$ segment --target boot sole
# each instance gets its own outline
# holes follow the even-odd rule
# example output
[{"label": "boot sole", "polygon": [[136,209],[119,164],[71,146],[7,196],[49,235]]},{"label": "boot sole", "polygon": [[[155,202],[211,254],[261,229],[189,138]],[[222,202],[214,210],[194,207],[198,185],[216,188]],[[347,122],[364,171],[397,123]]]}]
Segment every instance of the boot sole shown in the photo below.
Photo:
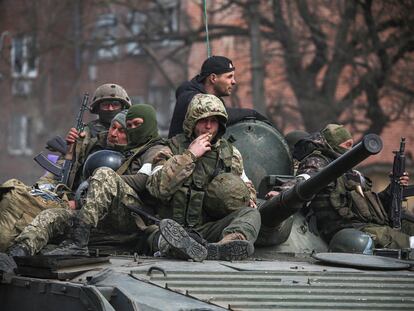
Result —
[{"label": "boot sole", "polygon": [[230,241],[222,244],[214,243],[208,244],[207,249],[208,251],[207,260],[226,260],[224,261],[241,260],[246,259],[254,253],[254,248],[253,244],[248,241],[244,240],[236,240]]},{"label": "boot sole", "polygon": [[185,254],[193,260],[199,262],[203,261],[207,256],[207,249],[202,245],[189,236],[183,227],[176,222],[170,219],[164,219],[160,221],[159,227],[161,234],[168,243],[173,247],[181,252]]}]

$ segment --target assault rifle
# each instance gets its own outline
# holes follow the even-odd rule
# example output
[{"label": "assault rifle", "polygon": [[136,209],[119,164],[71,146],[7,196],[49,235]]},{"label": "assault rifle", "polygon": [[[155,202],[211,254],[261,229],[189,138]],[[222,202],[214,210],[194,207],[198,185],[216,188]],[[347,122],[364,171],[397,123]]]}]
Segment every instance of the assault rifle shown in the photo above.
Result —
[{"label": "assault rifle", "polygon": [[401,137],[400,148],[398,151],[393,151],[395,155],[394,156],[393,166],[390,185],[391,199],[391,204],[389,213],[391,225],[392,227],[397,229],[401,228],[402,203],[404,196],[404,186],[400,184],[400,177],[404,175],[405,169],[405,153],[404,155],[405,147],[405,138]]},{"label": "assault rifle", "polygon": [[[65,156],[65,160],[62,169],[62,176],[60,182],[66,185],[71,188],[73,180],[71,182],[70,178],[73,162],[75,159],[75,149],[76,143],[70,145]],[[88,108],[89,94],[85,93],[83,97],[81,106],[76,119],[76,123],[75,127],[78,132],[82,132],[84,128],[83,117],[84,112]]]},{"label": "assault rifle", "polygon": [[[64,155],[65,162],[64,160],[63,168],[51,162],[43,153],[40,153],[34,157],[34,161],[40,165],[41,167],[50,172],[59,178],[60,182],[63,183],[69,187],[71,186],[70,175],[72,165],[74,158],[74,148],[75,144],[70,146],[69,151],[67,148],[66,143],[61,137],[57,136],[47,142],[47,146],[46,148],[52,151],[57,151]],[[78,113],[75,126],[78,132],[82,132],[84,127],[83,120],[83,115],[88,106],[89,94],[85,93],[83,97],[81,106]]]},{"label": "assault rifle", "polygon": [[[42,168],[58,177],[61,177],[62,172],[62,168],[49,160],[50,159],[46,156],[45,156],[42,152],[38,154],[33,158],[35,162],[41,166]],[[65,140],[59,136],[55,136],[55,137],[51,139],[46,142],[46,149],[47,149],[53,152],[59,152],[63,157],[66,153],[67,147]]]}]

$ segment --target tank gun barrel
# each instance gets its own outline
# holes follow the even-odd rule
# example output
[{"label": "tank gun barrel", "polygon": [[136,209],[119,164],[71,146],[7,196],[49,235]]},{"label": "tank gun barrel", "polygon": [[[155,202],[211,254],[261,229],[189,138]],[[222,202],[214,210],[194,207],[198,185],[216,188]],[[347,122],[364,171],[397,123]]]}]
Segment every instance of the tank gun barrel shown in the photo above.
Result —
[{"label": "tank gun barrel", "polygon": [[302,208],[304,202],[310,201],[313,197],[330,183],[334,181],[349,170],[370,156],[379,153],[382,149],[383,144],[381,138],[375,134],[368,134],[356,145],[351,149],[330,163],[320,171],[306,180],[298,182],[295,186],[283,192],[262,204],[259,208],[263,225],[270,228],[278,225]]}]

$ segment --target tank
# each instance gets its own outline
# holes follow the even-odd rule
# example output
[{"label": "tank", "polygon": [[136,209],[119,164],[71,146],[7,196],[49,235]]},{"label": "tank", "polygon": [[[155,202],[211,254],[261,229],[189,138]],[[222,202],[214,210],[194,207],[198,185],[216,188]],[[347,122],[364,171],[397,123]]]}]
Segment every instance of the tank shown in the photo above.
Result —
[{"label": "tank", "polygon": [[253,183],[258,192],[258,197],[263,198],[269,189],[268,184],[264,185],[262,181],[266,176],[275,174],[283,176],[291,176],[293,173],[293,165],[292,158],[286,141],[281,133],[274,127],[270,123],[250,118],[242,120],[228,127],[224,136],[242,153],[245,170],[246,174]]},{"label": "tank", "polygon": [[[300,209],[323,185],[336,178],[345,171],[381,149],[381,140],[376,136],[368,135],[352,150],[333,162],[320,173],[261,205],[260,210],[265,226],[279,227],[282,231],[289,227],[287,240],[275,246],[257,247],[254,256],[248,260],[231,262],[217,261],[192,262],[153,257],[145,257],[132,253],[115,252],[109,255],[97,250],[91,257],[43,256],[34,256],[17,259],[18,274],[0,273],[0,306],[2,311],[17,310],[137,310],[349,310],[414,310],[414,276],[410,251],[396,250],[396,258],[350,254],[326,253],[326,246],[321,239],[310,232],[309,227]],[[288,176],[292,174],[291,157],[282,135],[268,123],[255,120],[243,120],[229,127],[228,136],[242,153],[245,159],[246,172],[257,186],[275,176]]]}]

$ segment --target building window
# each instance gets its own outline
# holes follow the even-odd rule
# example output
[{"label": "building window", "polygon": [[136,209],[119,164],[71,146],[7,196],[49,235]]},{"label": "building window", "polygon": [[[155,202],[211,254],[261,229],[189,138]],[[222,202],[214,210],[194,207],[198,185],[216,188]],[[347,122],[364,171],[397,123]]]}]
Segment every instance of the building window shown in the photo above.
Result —
[{"label": "building window", "polygon": [[151,20],[152,24],[151,26],[152,30],[153,38],[157,38],[161,39],[159,43],[162,46],[169,46],[174,44],[174,40],[168,37],[178,32],[179,28],[179,3],[176,1],[172,1],[169,3],[159,4],[158,6],[152,14]]},{"label": "building window", "polygon": [[8,146],[8,150],[10,154],[15,155],[32,155],[32,147],[30,133],[32,133],[33,127],[31,118],[25,115],[17,115],[12,117],[10,125],[8,139],[9,141]]},{"label": "building window", "polygon": [[24,79],[14,79],[12,83],[12,94],[16,96],[20,96],[25,97],[29,96],[32,92],[33,86],[32,80]]},{"label": "building window", "polygon": [[15,78],[36,78],[38,73],[37,66],[38,68],[38,61],[36,47],[36,41],[32,36],[22,35],[22,36],[13,37],[11,51],[12,75]]},{"label": "building window", "polygon": [[164,8],[162,14],[163,12],[163,22],[164,20],[163,31],[164,33],[169,34],[178,32],[178,24],[179,26],[178,19],[179,9],[178,4],[175,4]]},{"label": "building window", "polygon": [[95,26],[95,31],[94,36],[98,46],[97,53],[98,59],[110,59],[114,58],[119,55],[119,50],[118,46],[116,42],[117,30],[117,20],[115,14],[105,14],[98,17]]},{"label": "building window", "polygon": [[145,24],[147,20],[146,15],[140,12],[136,11],[135,11],[128,14],[128,27],[131,34],[131,42],[127,43],[126,48],[126,52],[131,55],[138,55],[143,53],[142,49],[137,41],[138,37],[145,31]]}]

